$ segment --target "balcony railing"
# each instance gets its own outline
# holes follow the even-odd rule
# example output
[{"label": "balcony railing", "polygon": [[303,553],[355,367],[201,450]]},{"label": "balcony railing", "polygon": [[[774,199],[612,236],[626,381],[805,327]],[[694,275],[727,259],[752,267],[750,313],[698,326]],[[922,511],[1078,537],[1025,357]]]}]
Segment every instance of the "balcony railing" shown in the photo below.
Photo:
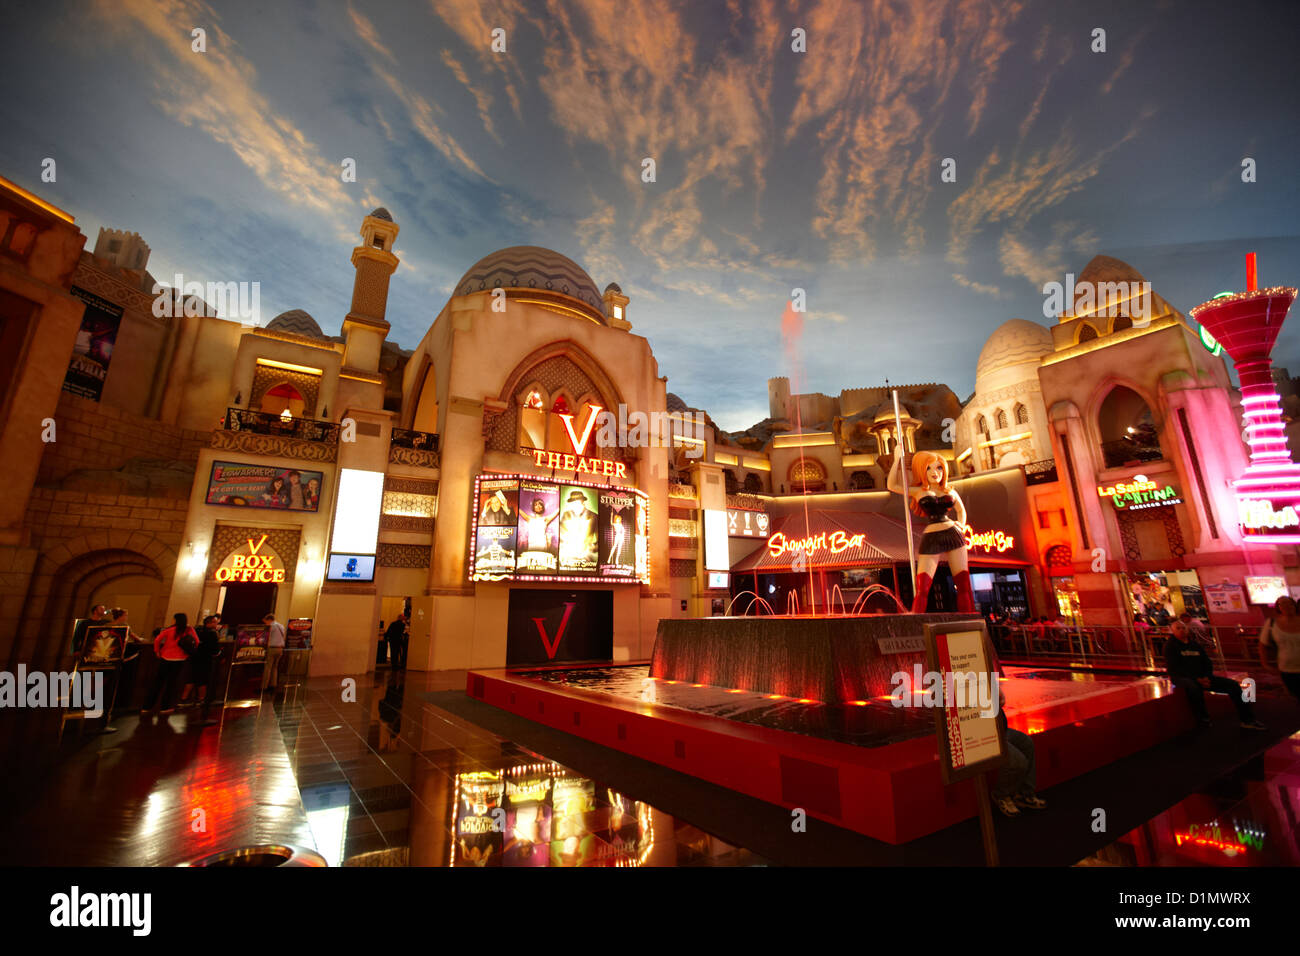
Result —
[{"label": "balcony railing", "polygon": [[393,427],[390,445],[408,449],[437,452],[439,448],[439,435],[415,430]]},{"label": "balcony railing", "polygon": [[1058,480],[1057,465],[1055,459],[1049,459],[1028,463],[1023,466],[1026,478],[1026,483],[1030,485],[1054,482]]},{"label": "balcony railing", "polygon": [[338,444],[340,425],[333,423],[303,418],[282,418],[276,415],[231,407],[228,410],[222,426],[227,430],[284,437],[319,443]]}]

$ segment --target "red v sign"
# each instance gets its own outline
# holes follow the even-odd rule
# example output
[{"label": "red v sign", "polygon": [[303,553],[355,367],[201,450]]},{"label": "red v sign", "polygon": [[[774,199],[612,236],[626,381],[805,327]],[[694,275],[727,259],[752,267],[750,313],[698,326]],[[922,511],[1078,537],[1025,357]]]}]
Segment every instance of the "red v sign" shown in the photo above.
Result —
[{"label": "red v sign", "polygon": [[591,405],[589,415],[580,441],[573,431],[573,414],[560,414],[575,451],[579,455],[585,455],[585,447],[590,437],[596,418],[603,409],[599,406]]},{"label": "red v sign", "polygon": [[576,605],[572,602],[564,603],[565,611],[553,643],[548,640],[544,624],[544,618],[540,617],[532,618],[537,628],[547,654],[548,659],[554,659],[572,611]]}]

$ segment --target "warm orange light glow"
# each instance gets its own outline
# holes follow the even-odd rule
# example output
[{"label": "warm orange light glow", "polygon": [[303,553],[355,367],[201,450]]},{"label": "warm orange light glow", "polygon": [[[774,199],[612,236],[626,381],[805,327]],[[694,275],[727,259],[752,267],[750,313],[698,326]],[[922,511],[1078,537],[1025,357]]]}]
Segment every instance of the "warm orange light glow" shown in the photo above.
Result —
[{"label": "warm orange light glow", "polygon": [[4,177],[0,175],[0,185],[18,194],[23,198],[69,223],[75,223],[74,217],[26,190]]}]

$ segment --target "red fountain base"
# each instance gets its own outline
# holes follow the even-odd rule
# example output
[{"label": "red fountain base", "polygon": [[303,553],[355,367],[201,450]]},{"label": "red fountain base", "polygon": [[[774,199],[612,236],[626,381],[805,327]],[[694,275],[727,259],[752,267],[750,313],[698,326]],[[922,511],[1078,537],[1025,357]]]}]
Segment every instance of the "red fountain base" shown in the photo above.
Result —
[{"label": "red fountain base", "polygon": [[[838,706],[704,685],[654,680],[644,663],[609,667],[471,670],[466,687],[470,696],[537,723],[783,807],[804,809],[810,816],[891,844],[907,843],[973,816],[977,810],[972,780],[945,788],[941,779],[931,710],[893,707],[888,701],[858,701]],[[1081,675],[1011,667],[1002,686],[1011,727],[1033,734],[1037,750],[1038,785],[1041,790],[1177,736],[1194,726],[1189,705],[1164,679]]]}]

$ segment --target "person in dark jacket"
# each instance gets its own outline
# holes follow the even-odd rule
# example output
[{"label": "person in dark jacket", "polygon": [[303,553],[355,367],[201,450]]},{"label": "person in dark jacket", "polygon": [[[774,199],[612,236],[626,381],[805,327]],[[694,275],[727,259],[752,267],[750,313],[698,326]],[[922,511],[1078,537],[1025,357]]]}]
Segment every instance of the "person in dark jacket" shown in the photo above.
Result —
[{"label": "person in dark jacket", "polygon": [[404,669],[406,665],[406,659],[409,618],[404,615],[392,621],[385,634],[389,650],[391,665],[394,670]]},{"label": "person in dark jacket", "polygon": [[1209,726],[1211,722],[1204,701],[1204,695],[1207,691],[1227,694],[1234,702],[1243,728],[1255,730],[1266,729],[1255,717],[1252,706],[1244,700],[1242,689],[1236,682],[1224,676],[1214,675],[1212,662],[1202,646],[1191,639],[1188,626],[1179,619],[1171,625],[1171,636],[1166,647],[1166,668],[1171,683],[1185,691],[1195,714],[1202,725]]},{"label": "person in dark jacket", "polygon": [[217,628],[218,619],[216,615],[208,615],[197,630],[198,643],[189,659],[190,670],[189,679],[182,691],[180,706],[185,707],[189,706],[193,692],[197,687],[197,700],[203,709],[203,719],[207,718],[208,706],[207,697],[209,692],[214,663],[221,653],[220,638]]}]

